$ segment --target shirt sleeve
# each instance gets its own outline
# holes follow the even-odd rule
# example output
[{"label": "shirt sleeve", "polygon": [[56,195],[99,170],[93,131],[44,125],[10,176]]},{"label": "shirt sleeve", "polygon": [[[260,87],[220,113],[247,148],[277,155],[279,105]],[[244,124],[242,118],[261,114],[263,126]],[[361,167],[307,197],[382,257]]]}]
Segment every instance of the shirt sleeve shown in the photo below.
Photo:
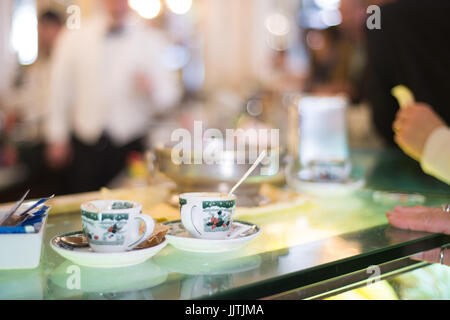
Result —
[{"label": "shirt sleeve", "polygon": [[434,130],[426,142],[421,161],[421,166],[424,172],[435,177],[440,180],[450,185],[450,128],[445,127]]},{"label": "shirt sleeve", "polygon": [[69,141],[70,129],[70,109],[73,102],[72,97],[72,91],[75,90],[74,81],[74,62],[73,36],[72,31],[65,31],[58,41],[54,51],[50,74],[50,88],[48,106],[49,111],[45,125],[45,138],[48,143],[62,143]]}]

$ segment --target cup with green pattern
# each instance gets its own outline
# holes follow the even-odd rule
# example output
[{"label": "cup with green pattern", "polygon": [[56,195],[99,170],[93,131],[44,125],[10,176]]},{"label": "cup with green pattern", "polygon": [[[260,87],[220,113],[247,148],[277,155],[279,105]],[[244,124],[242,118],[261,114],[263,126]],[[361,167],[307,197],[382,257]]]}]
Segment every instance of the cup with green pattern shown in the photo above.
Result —
[{"label": "cup with green pattern", "polygon": [[236,206],[236,198],[234,195],[228,196],[227,194],[202,192],[198,193],[187,193],[179,195],[180,201],[180,211],[182,223],[188,232],[196,238],[211,239],[225,239],[229,234],[233,220],[233,217]]},{"label": "cup with green pattern", "polygon": [[[155,224],[152,218],[146,215],[142,214],[142,207],[139,203],[123,200],[99,200],[86,203],[81,206],[81,214],[83,230],[87,236],[90,247],[96,252],[112,253],[113,252],[125,252],[133,249],[151,236],[154,230]],[[140,226],[142,222],[145,226],[144,232],[140,235]]]}]

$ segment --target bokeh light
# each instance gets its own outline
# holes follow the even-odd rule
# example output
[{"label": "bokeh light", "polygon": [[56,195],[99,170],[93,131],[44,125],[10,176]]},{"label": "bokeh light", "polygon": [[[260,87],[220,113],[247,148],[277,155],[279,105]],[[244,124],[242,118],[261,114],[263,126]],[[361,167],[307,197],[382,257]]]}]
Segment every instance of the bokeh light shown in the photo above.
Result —
[{"label": "bokeh light", "polygon": [[341,0],[314,0],[315,4],[320,8],[326,10],[336,10],[339,8]]},{"label": "bokeh light", "polygon": [[262,114],[263,110],[263,105],[260,99],[252,99],[248,101],[247,106],[247,112],[252,116],[256,117]]},{"label": "bokeh light", "polygon": [[174,71],[179,70],[185,67],[189,62],[191,58],[191,55],[189,51],[186,47],[179,45],[172,45],[167,48],[164,53],[163,60],[165,67],[169,69]]},{"label": "bokeh light", "polygon": [[168,7],[173,13],[181,15],[186,14],[191,9],[192,5],[192,0],[166,0],[166,3]]},{"label": "bokeh light", "polygon": [[342,20],[342,16],[339,10],[324,10],[320,12],[320,15],[323,23],[327,26],[335,26],[341,24]]},{"label": "bokeh light", "polygon": [[323,48],[325,44],[325,40],[323,35],[319,32],[315,30],[311,30],[307,32],[306,39],[306,43],[309,48],[313,50],[319,50]]},{"label": "bokeh light", "polygon": [[272,34],[278,36],[283,36],[288,34],[290,30],[290,24],[288,18],[284,15],[280,13],[273,13],[267,17],[265,24],[268,31]]},{"label": "bokeh light", "polygon": [[131,8],[137,12],[140,16],[146,19],[152,19],[158,16],[161,11],[161,4],[160,0],[129,0],[129,4]]},{"label": "bokeh light", "polygon": [[18,56],[19,63],[23,65],[29,65],[35,62],[38,56],[38,27],[36,3],[31,0],[25,0],[20,2],[19,2],[15,9],[13,16],[11,36],[11,44]]}]

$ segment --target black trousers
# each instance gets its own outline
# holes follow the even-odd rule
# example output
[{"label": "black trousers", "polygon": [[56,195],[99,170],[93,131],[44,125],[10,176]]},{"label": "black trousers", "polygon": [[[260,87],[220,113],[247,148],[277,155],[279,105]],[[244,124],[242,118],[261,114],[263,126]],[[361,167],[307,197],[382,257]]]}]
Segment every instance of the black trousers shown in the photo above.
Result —
[{"label": "black trousers", "polygon": [[96,144],[92,145],[88,145],[82,142],[75,137],[72,137],[73,155],[73,159],[71,164],[65,173],[64,193],[77,193],[95,191],[106,185],[124,169],[126,168],[127,160],[131,153],[144,151],[145,143],[145,138],[139,138],[123,146],[118,147],[114,145],[111,139],[104,133]]},{"label": "black trousers", "polygon": [[27,175],[24,180],[12,185],[6,189],[0,191],[0,203],[17,201],[24,193],[28,189],[30,189],[27,199],[36,199],[49,196],[52,194],[61,195],[64,191],[64,174],[61,172],[52,170],[47,164],[45,158],[45,151],[46,147],[44,143],[30,144],[19,144],[19,155],[20,163],[26,167]]}]

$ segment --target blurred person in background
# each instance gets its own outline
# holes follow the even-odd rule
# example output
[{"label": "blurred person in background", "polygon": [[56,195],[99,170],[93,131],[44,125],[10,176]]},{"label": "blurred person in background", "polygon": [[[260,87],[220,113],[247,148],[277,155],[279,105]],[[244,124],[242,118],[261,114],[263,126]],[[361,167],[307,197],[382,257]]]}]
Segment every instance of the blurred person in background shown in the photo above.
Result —
[{"label": "blurred person in background", "polygon": [[[393,128],[396,133],[394,139],[398,144],[402,150],[420,163],[424,171],[450,185],[450,129],[441,117],[434,112],[431,106],[421,103],[415,103],[404,108],[397,113]],[[399,228],[438,233],[450,234],[450,211],[447,211],[442,208],[436,208],[421,206],[414,207],[397,207],[392,211],[387,211],[387,216],[391,224]],[[436,256],[436,252],[428,253],[424,258],[432,258]]]},{"label": "blurred person in background", "polygon": [[[9,92],[4,101],[6,117],[5,133],[2,137],[9,137],[20,144],[14,146],[16,156],[14,158],[28,168],[28,176],[24,182],[28,187],[32,187],[30,197],[38,197],[53,192],[58,186],[58,177],[49,169],[44,160],[44,121],[48,114],[48,105],[50,72],[53,48],[62,28],[64,22],[58,11],[46,10],[38,16],[38,58],[32,65],[19,68]],[[15,198],[13,188],[8,193]],[[11,198],[2,193],[2,199]],[[21,187],[17,186],[18,193],[22,192]],[[6,155],[11,154],[11,147]]]},{"label": "blurred person in background", "polygon": [[423,1],[419,0],[391,0],[389,1],[377,1],[381,5],[381,29],[367,30],[368,50],[368,76],[367,95],[373,112],[373,121],[378,131],[389,145],[394,145],[394,132],[392,126],[399,108],[398,102],[391,94],[391,89],[397,85],[402,84],[406,86],[414,93],[416,100],[427,104],[446,122],[450,122],[450,83],[447,78],[450,71],[450,45],[447,40],[450,35],[450,25],[447,21],[447,13],[450,8],[450,2],[446,0]]},{"label": "blurred person in background", "polygon": [[52,57],[52,50],[63,25],[63,20],[57,11],[47,10],[40,14],[38,21],[38,46],[39,50],[37,59],[31,66],[20,67],[14,80],[11,92],[6,101],[7,109],[17,117],[26,122],[29,130],[33,133],[29,138],[33,140],[39,140],[42,138],[43,122],[44,117],[48,111],[49,82]]},{"label": "blurred person in background", "polygon": [[67,169],[65,188],[64,193],[74,193],[95,190],[106,185],[125,167],[127,158],[130,153],[144,150],[151,118],[155,113],[166,110],[178,102],[181,92],[176,75],[164,67],[162,56],[168,44],[164,36],[155,30],[151,30],[132,17],[127,0],[103,0],[103,12],[87,21],[83,21],[80,30],[65,30],[55,49],[55,59],[53,65],[49,106],[50,112],[47,123],[46,138],[48,145],[46,152],[48,163],[57,170]]},{"label": "blurred person in background", "polygon": [[[450,45],[445,40],[450,34],[450,26],[447,22],[446,14],[450,8],[450,3],[446,0],[425,1],[417,0],[391,0],[378,2],[381,6],[381,30],[368,30],[369,84],[368,91],[373,110],[375,124],[380,132],[388,142],[395,143],[407,154],[419,162],[424,172],[450,185],[450,130],[447,124],[450,119],[450,100],[448,94],[450,87],[448,80]],[[450,214],[447,207],[399,207],[387,212],[387,217],[391,225],[399,228],[436,233],[450,234]],[[400,110],[397,100],[391,95],[391,89],[400,84],[406,85],[414,94],[417,102]],[[416,258],[431,262],[440,262],[441,248],[416,255]]]},{"label": "blurred person in background", "polygon": [[442,118],[435,112],[431,106],[421,103],[415,103],[397,112],[396,119],[393,125],[393,129],[395,133],[394,140],[403,151],[417,161],[419,161],[424,172],[450,185],[450,129]]}]

